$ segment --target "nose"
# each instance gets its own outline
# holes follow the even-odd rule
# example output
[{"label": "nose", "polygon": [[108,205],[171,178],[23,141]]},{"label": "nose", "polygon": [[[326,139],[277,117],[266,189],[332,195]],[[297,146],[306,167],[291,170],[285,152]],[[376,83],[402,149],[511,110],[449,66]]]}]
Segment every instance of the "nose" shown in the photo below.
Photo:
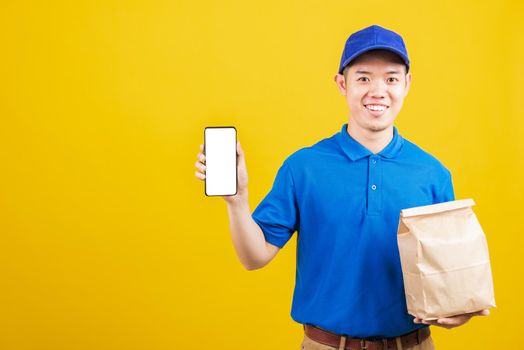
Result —
[{"label": "nose", "polygon": [[370,86],[368,93],[370,97],[379,98],[384,98],[386,94],[387,85],[381,79],[377,79],[371,83]]}]

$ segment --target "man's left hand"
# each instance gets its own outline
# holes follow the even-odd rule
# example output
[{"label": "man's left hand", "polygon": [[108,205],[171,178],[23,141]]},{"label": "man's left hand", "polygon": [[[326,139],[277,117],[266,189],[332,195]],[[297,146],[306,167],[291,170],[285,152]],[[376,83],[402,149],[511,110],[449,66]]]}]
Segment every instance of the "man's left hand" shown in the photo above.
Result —
[{"label": "man's left hand", "polygon": [[437,326],[449,329],[460,326],[464,324],[470,320],[474,316],[488,316],[491,312],[487,309],[476,312],[470,313],[453,316],[452,317],[440,318],[436,320],[424,320],[417,318],[414,319],[414,323],[420,324],[424,324]]}]

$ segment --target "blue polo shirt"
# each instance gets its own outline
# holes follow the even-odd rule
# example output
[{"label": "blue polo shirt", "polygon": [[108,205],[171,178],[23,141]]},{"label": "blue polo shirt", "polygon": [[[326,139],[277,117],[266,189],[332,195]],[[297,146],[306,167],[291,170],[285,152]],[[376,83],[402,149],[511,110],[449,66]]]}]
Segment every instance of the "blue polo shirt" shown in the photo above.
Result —
[{"label": "blue polo shirt", "polygon": [[252,217],[261,228],[267,242],[282,248],[297,231],[296,277],[291,316],[298,323],[315,325],[335,333],[359,337],[394,337],[425,326],[414,324],[413,319],[407,312],[396,233],[401,209],[455,200],[450,172],[434,157],[400,135],[395,126],[393,139],[381,152],[374,154],[350,136],[345,123],[341,131],[309,147],[302,148],[287,158],[279,169],[271,190],[253,212]]}]

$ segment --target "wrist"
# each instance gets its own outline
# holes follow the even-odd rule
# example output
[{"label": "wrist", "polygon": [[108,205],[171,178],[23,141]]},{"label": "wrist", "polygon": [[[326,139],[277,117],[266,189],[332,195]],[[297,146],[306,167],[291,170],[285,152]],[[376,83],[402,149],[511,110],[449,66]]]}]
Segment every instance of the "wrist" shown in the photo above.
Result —
[{"label": "wrist", "polygon": [[241,207],[247,205],[248,205],[248,195],[247,191],[243,191],[245,192],[240,192],[233,196],[224,197],[228,205],[236,208],[237,207]]}]

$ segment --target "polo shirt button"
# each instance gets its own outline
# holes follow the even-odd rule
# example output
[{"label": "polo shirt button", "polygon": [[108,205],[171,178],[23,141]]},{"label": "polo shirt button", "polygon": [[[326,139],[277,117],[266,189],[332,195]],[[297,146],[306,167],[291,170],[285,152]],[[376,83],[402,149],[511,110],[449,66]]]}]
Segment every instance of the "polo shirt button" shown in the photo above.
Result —
[{"label": "polo shirt button", "polygon": [[376,190],[377,186],[374,184],[371,186],[372,190]]},{"label": "polo shirt button", "polygon": [[372,163],[375,164],[376,164],[377,161],[374,159],[372,159]]}]

